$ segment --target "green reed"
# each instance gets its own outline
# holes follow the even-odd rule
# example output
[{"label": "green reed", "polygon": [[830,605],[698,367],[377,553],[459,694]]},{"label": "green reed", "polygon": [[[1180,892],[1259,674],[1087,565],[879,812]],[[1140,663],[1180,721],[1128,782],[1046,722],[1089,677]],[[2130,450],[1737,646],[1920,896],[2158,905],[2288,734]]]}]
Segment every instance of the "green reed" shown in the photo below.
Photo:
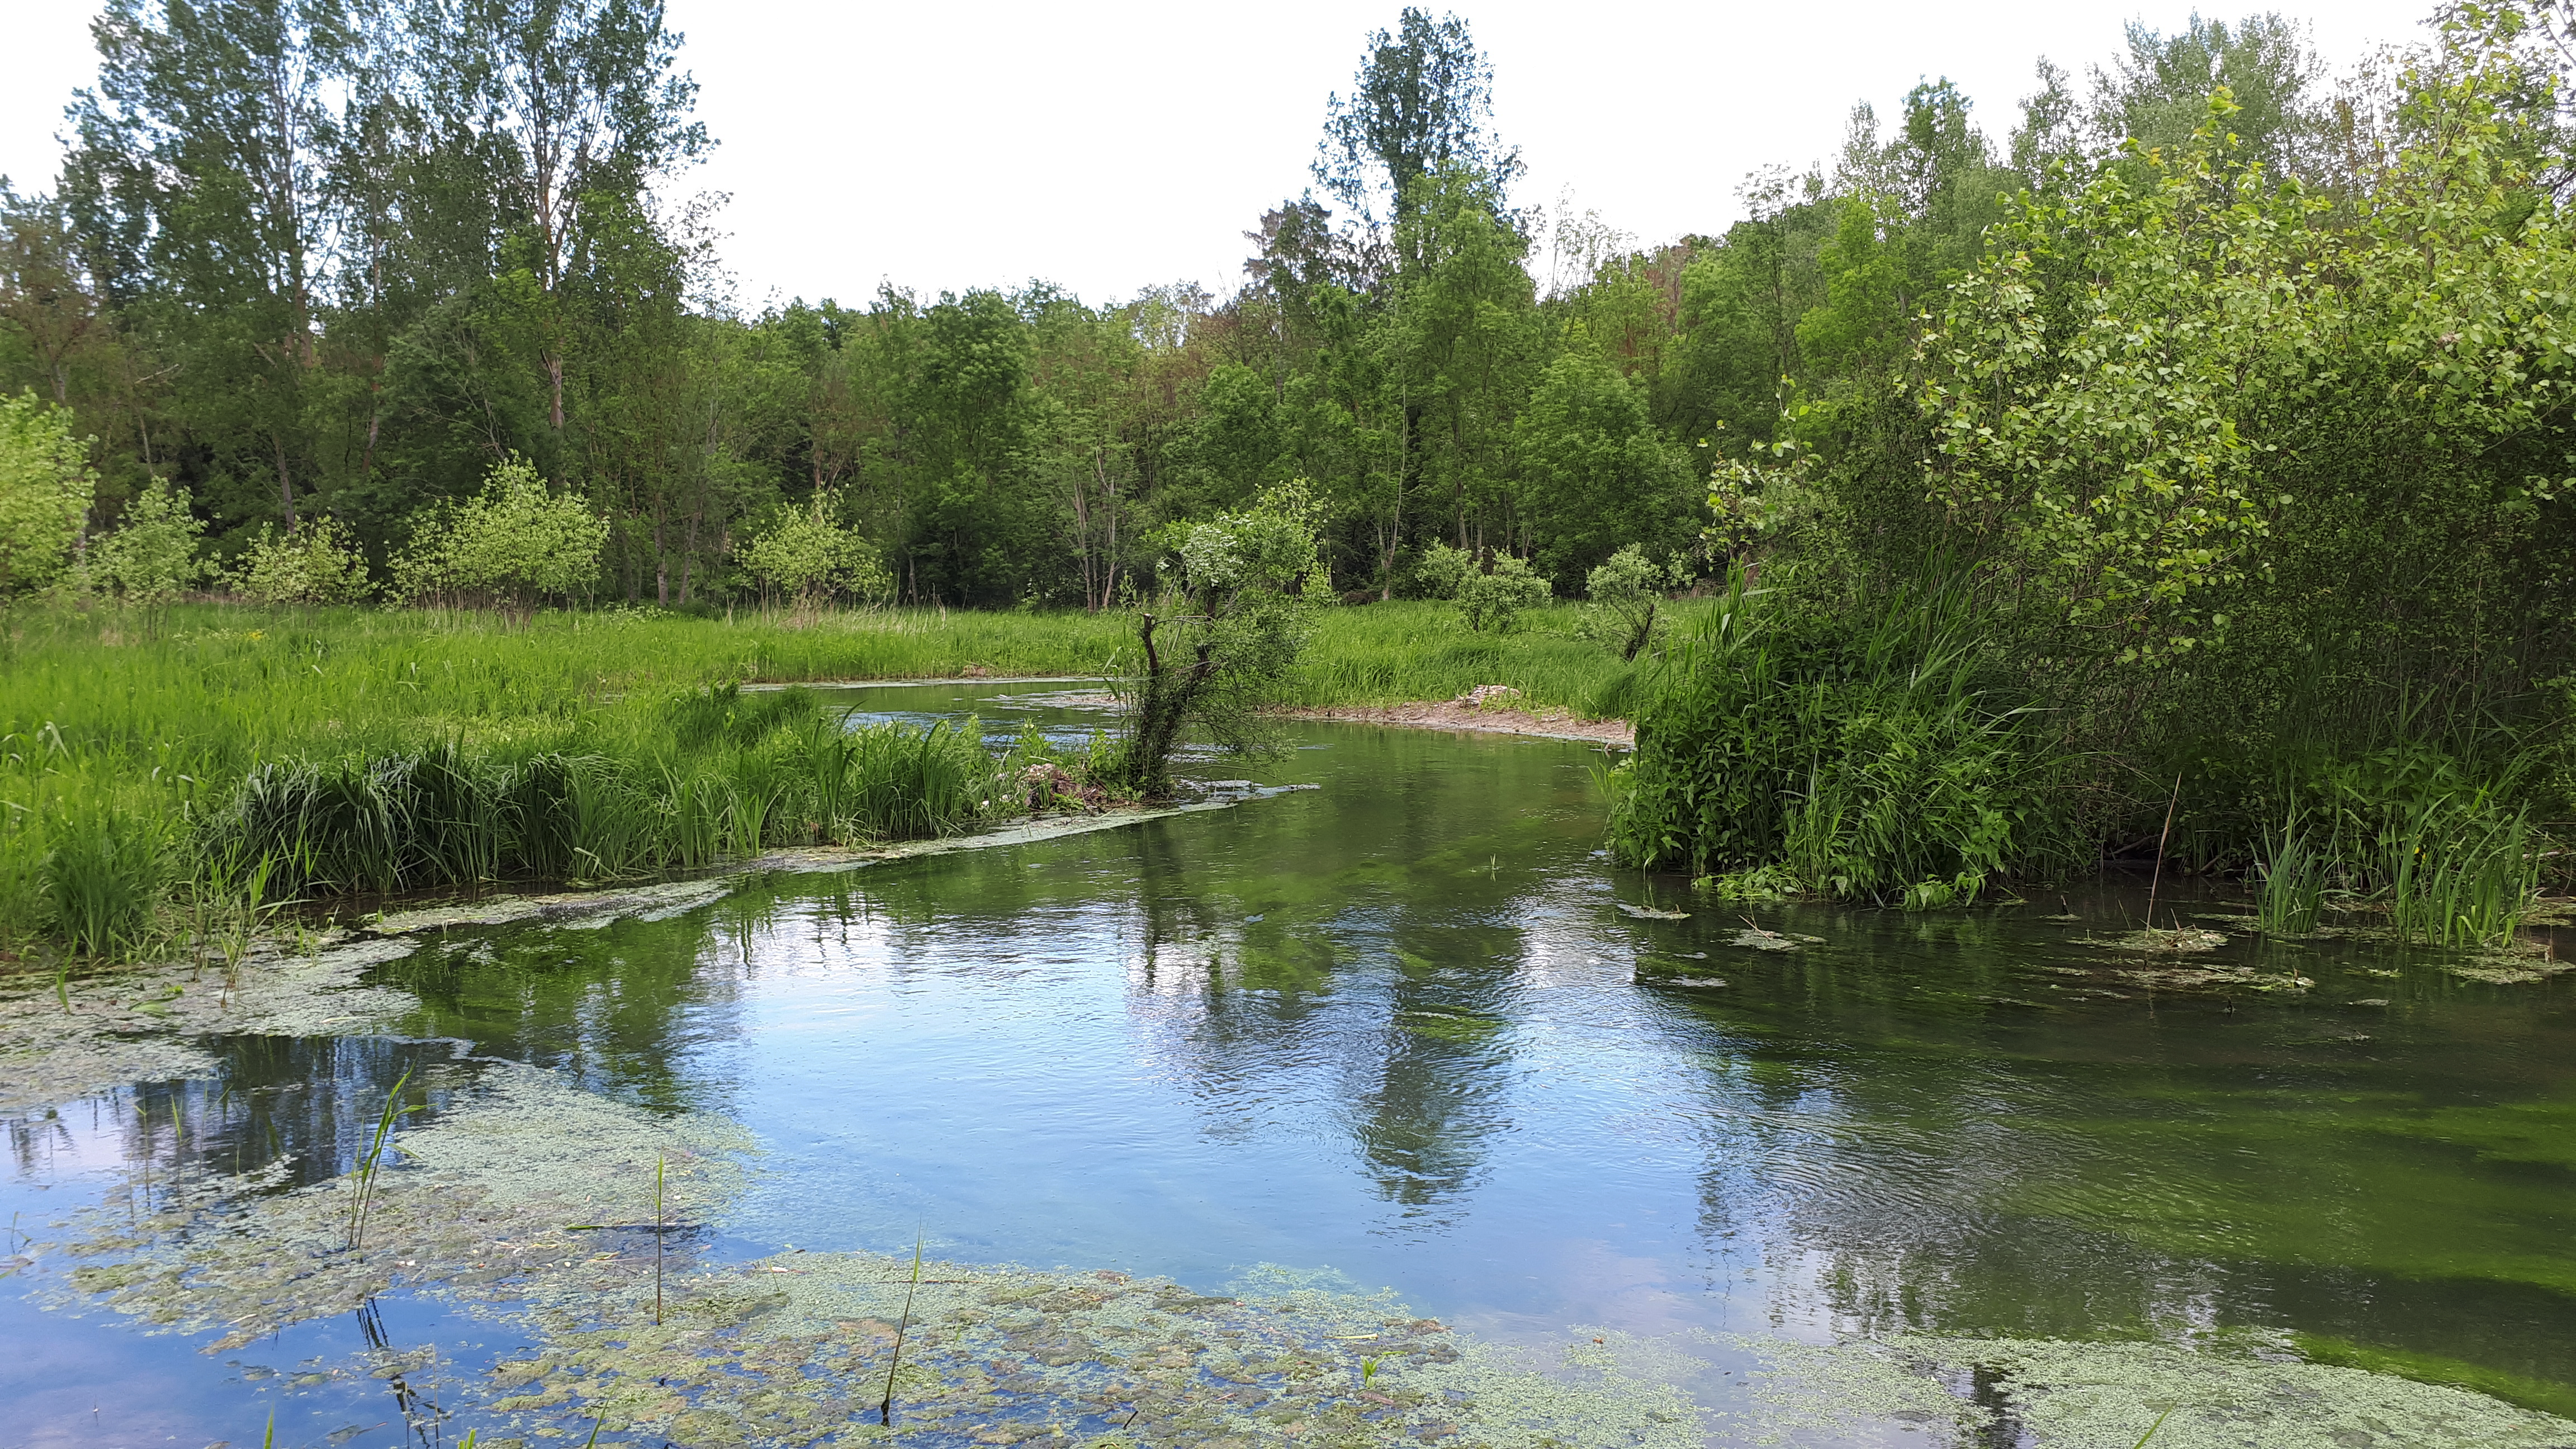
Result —
[{"label": "green reed", "polygon": [[892,1348],[884,1393],[880,1405],[881,1427],[890,1428],[894,1391],[909,1322],[909,1317],[920,1282],[923,1257],[923,1239],[917,1234],[915,1255],[912,1262],[910,1280]]},{"label": "green reed", "polygon": [[371,1143],[362,1155],[357,1172],[357,1202],[354,1206],[348,1248],[351,1252],[361,1250],[375,1183],[392,1127],[399,1117],[423,1109],[419,1106],[403,1106],[399,1099],[411,1073],[406,1069],[388,1092]]},{"label": "green reed", "polygon": [[152,938],[164,892],[169,840],[165,820],[141,811],[121,810],[99,800],[82,800],[48,823],[41,872],[44,903],[61,939],[73,951],[94,956],[123,956],[137,953]]},{"label": "green reed", "polygon": [[2050,782],[2062,770],[2024,702],[1999,685],[1984,647],[1980,608],[1961,579],[1934,574],[1838,612],[1821,612],[1763,594],[1738,575],[1628,687],[1640,729],[1634,756],[1602,776],[1611,804],[1611,852],[1621,863],[1726,875],[1770,871],[1819,896],[1921,907],[1972,903],[1996,878],[2061,867],[2081,857],[2083,845]]},{"label": "green reed", "polygon": [[2387,750],[2321,773],[2337,813],[2340,862],[2346,874],[2384,906],[2396,931],[2431,944],[2482,946],[2508,941],[2527,914],[2537,891],[2543,848],[2525,805],[2513,804],[2530,761],[2513,759],[2482,772],[2426,745],[2411,745]]},{"label": "green reed", "polygon": [[1007,808],[1011,797],[982,741],[980,720],[971,716],[961,723],[941,722],[924,729],[890,722],[854,732],[844,785],[848,808],[847,823],[854,834],[875,839],[931,838],[953,833]]},{"label": "green reed", "polygon": [[2317,849],[2298,810],[2292,809],[2279,828],[2265,837],[2266,857],[2255,867],[2259,883],[2255,905],[2258,928],[2270,936],[2302,936],[2312,934],[2317,928],[2331,868],[2332,851]]}]

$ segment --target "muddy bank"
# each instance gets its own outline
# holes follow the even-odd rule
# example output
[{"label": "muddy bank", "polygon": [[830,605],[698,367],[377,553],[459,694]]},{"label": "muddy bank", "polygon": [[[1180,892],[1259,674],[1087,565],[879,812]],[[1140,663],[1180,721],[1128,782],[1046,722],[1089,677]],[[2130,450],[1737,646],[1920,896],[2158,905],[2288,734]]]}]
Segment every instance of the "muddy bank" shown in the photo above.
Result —
[{"label": "muddy bank", "polygon": [[1392,726],[1467,732],[1516,734],[1600,744],[1622,749],[1634,748],[1634,730],[1631,722],[1616,719],[1588,720],[1564,711],[1532,711],[1492,704],[1480,705],[1460,700],[1376,706],[1337,706],[1294,709],[1282,712],[1291,718],[1369,723]]}]

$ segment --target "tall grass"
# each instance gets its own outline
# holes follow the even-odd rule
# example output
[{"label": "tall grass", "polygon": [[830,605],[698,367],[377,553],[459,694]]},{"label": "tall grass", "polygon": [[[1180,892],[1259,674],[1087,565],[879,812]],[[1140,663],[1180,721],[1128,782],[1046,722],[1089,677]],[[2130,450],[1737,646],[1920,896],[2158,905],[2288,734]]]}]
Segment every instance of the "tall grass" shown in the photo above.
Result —
[{"label": "tall grass", "polygon": [[2255,869],[2257,887],[2255,909],[2258,928],[2269,935],[2308,935],[2318,927],[2333,858],[2332,849],[2319,850],[2301,813],[2293,807],[2277,831],[2266,834],[2264,856]]},{"label": "tall grass", "polygon": [[943,835],[972,827],[1010,802],[976,725],[884,723],[854,731],[802,689],[748,696],[727,685],[676,696],[656,711],[670,728],[594,738],[594,750],[472,751],[448,740],[411,752],[370,753],[324,764],[300,760],[257,765],[206,822],[204,849],[223,858],[268,861],[282,888],[308,897],[466,886],[531,877],[601,883],[799,843],[849,843]]},{"label": "tall grass", "polygon": [[[268,884],[255,916],[289,900],[526,879],[610,880],[800,841],[905,838],[965,829],[1007,800],[971,731],[890,729],[843,736],[803,695],[733,688],[741,681],[1104,675],[1134,640],[1121,616],[885,611],[823,617],[801,627],[613,612],[545,615],[516,626],[473,613],[180,605],[151,639],[124,632],[117,616],[23,607],[0,615],[0,950],[49,947],[90,955],[138,954],[171,929],[203,937],[239,924],[240,905],[215,902],[259,870]],[[1463,635],[1448,605],[1386,604],[1324,611],[1306,656],[1296,702],[1322,705],[1450,698],[1479,684],[1511,684],[1532,704],[1585,709],[1630,672],[1612,653],[1581,637],[1579,610],[1536,610],[1510,635]]]},{"label": "tall grass", "polygon": [[[1624,714],[1625,688],[1636,669],[1583,632],[1592,615],[1577,605],[1526,611],[1510,633],[1479,634],[1466,631],[1453,604],[1398,601],[1323,611],[1304,652],[1292,702],[1301,706],[1370,705],[1453,698],[1479,685],[1502,684],[1521,690],[1525,703],[1600,716]],[[1678,605],[1683,620],[1694,618],[1704,605]]]},{"label": "tall grass", "polygon": [[857,805],[811,801],[819,781],[798,734],[818,717],[812,699],[731,689],[734,681],[1097,674],[1122,641],[1116,618],[897,611],[825,618],[806,628],[619,614],[551,615],[515,629],[475,615],[183,605],[153,639],[123,633],[117,617],[23,607],[0,615],[0,951],[48,949],[98,956],[139,954],[170,928],[205,936],[226,913],[213,900],[261,864],[273,880],[266,901],[522,878],[611,879],[794,840],[958,829],[994,791],[960,786],[961,754],[931,750],[926,763],[948,762],[938,798],[905,816],[903,787],[844,769],[821,788],[860,793]]},{"label": "tall grass", "polygon": [[2506,939],[2521,922],[2536,891],[2540,850],[2524,806],[2512,803],[2519,770],[2512,764],[2482,777],[2449,754],[2421,745],[2388,749],[2321,773],[2353,845],[2355,883],[2384,899],[2395,929],[2435,944],[2489,944]]},{"label": "tall grass", "polygon": [[2483,766],[2429,741],[2414,741],[2348,759],[2303,761],[2283,793],[2292,801],[2280,825],[2266,831],[2256,853],[2257,915],[2264,929],[2290,935],[2314,931],[2328,888],[2338,888],[2351,905],[2384,909],[2391,926],[2408,937],[2439,945],[2493,945],[2509,939],[2528,914],[2538,889],[2544,842],[2531,823],[2524,785],[2541,757],[2533,751],[2513,751]]},{"label": "tall grass", "polygon": [[1609,776],[1614,854],[1625,863],[1722,873],[1769,870],[1825,897],[1927,906],[1973,901],[1997,877],[2068,863],[2081,852],[2048,790],[2051,759],[2020,705],[1996,687],[1979,652],[1980,620],[1963,586],[1941,582],[1890,588],[1865,606],[1830,615],[1798,611],[1745,587],[1740,577],[1637,683],[1638,752]]}]

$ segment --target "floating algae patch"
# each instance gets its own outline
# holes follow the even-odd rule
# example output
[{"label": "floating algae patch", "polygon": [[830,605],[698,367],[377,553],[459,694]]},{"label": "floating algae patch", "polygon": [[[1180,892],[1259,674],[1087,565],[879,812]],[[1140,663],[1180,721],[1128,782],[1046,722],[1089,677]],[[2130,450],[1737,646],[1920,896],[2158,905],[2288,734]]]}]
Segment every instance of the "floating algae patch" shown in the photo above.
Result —
[{"label": "floating algae patch", "polygon": [[704,905],[728,895],[733,883],[718,877],[648,884],[629,888],[542,895],[491,895],[386,913],[365,922],[363,928],[379,935],[400,935],[469,926],[491,926],[538,920],[568,925],[605,925],[620,919],[661,920]]},{"label": "floating algae patch", "polygon": [[2144,1442],[2166,1449],[2541,1449],[2576,1444],[2576,1423],[2461,1389],[2307,1361],[2282,1336],[2232,1335],[2213,1344],[2159,1341],[2086,1342],[1911,1336],[1824,1346],[1742,1338],[1720,1340],[1760,1358],[1746,1409],[1719,1417],[1719,1427],[1744,1430],[1724,1437],[1754,1444],[1848,1441],[1875,1426],[1902,1425],[1930,1433],[1918,1442],[1959,1446],[2018,1445],[2034,1449],[2125,1449]]},{"label": "floating algae patch", "polygon": [[[427,1088],[457,1092],[456,1105],[431,1126],[394,1132],[384,1168],[366,1194],[364,1239],[353,1244],[361,1201],[360,1178],[353,1172],[302,1189],[278,1192],[291,1164],[274,1161],[260,1172],[162,1185],[142,1215],[126,1193],[65,1223],[71,1236],[41,1249],[83,1263],[57,1281],[54,1307],[105,1306],[158,1330],[210,1334],[209,1352],[236,1347],[296,1322],[352,1311],[387,1290],[449,1288],[473,1300],[507,1301],[530,1283],[580,1267],[584,1280],[632,1277],[670,1225],[703,1224],[740,1187],[742,1134],[714,1118],[662,1118],[571,1088],[547,1072],[507,1064],[458,1063],[427,1074]],[[656,1167],[664,1180],[657,1214]]]},{"label": "floating algae patch", "polygon": [[[1382,1294],[1330,1291],[1283,1273],[1258,1274],[1217,1295],[1158,1278],[943,1262],[914,1267],[909,1257],[791,1251],[748,1263],[709,1264],[698,1247],[743,1182],[741,1133],[713,1118],[661,1117],[583,1092],[538,1069],[467,1060],[424,1071],[425,1090],[450,1099],[431,1125],[396,1132],[357,1247],[350,1243],[359,1197],[354,1175],[283,1191],[290,1164],[163,1188],[145,1213],[105,1206],[72,1221],[65,1241],[41,1244],[54,1307],[112,1309],[155,1331],[203,1334],[209,1352],[231,1350],[298,1321],[358,1310],[388,1291],[432,1295],[508,1321],[532,1351],[500,1364],[448,1407],[497,1434],[554,1438],[577,1420],[696,1446],[801,1445],[888,1435],[955,1443],[1362,1444],[1394,1438],[1496,1445],[1671,1449],[1704,1442],[1690,1397],[1595,1359],[1480,1344]],[[893,1429],[880,1425],[891,1384]]]},{"label": "floating algae patch", "polygon": [[2576,1444],[2576,1423],[2461,1389],[2303,1360],[2283,1340],[2203,1349],[2182,1343],[1914,1338],[1892,1340],[1878,1351],[1981,1386],[1989,1403],[1988,1441],[2040,1446],[2132,1445],[2164,1416],[2151,1441],[2160,1449],[2355,1449],[2355,1445],[2413,1449],[2538,1449]]},{"label": "floating algae patch", "polygon": [[1461,1010],[1422,1009],[1397,1012],[1393,1020],[1398,1028],[1413,1035],[1467,1045],[1481,1044],[1499,1033],[1505,1024],[1495,1017]]},{"label": "floating algae patch", "polygon": [[1706,1442],[1700,1411],[1678,1388],[1625,1373],[1607,1353],[1569,1351],[1555,1364],[1544,1353],[1483,1345],[1408,1310],[1390,1294],[1339,1293],[1259,1274],[1233,1294],[1202,1295],[1168,1280],[937,1261],[914,1266],[909,1256],[792,1252],[751,1263],[697,1271],[672,1289],[658,1326],[641,1297],[575,1289],[539,1307],[543,1345],[510,1375],[519,1387],[491,1404],[513,1431],[586,1417],[696,1446],[801,1444],[891,1437],[956,1444],[1352,1445],[1410,1441],[1511,1446],[1680,1448]]},{"label": "floating algae patch", "polygon": [[2113,949],[2128,952],[2157,955],[2194,953],[2214,950],[2226,944],[2229,938],[2224,932],[2202,928],[2161,929],[2144,928],[2098,943]]},{"label": "floating algae patch", "polygon": [[1750,926],[1735,932],[1724,944],[1742,948],[1766,951],[1792,951],[1807,945],[1822,944],[1822,938],[1810,935],[1778,932]]},{"label": "floating algae patch", "polygon": [[2312,978],[2279,971],[2265,971],[2246,966],[2213,963],[2201,965],[2160,965],[2136,964],[2109,969],[2107,974],[2118,981],[2152,990],[2247,990],[2259,992],[2303,991],[2316,986]]},{"label": "floating algae patch", "polygon": [[311,1037],[380,1034],[418,1004],[409,993],[363,983],[367,969],[413,952],[415,941],[360,938],[334,929],[307,938],[305,950],[277,941],[262,942],[230,973],[213,964],[169,963],[38,985],[21,977],[13,991],[0,992],[0,1118],[45,1108],[138,1081],[212,1076],[213,1059],[189,1038],[221,1033]]},{"label": "floating algae patch", "polygon": [[2537,982],[2576,967],[2576,962],[2563,961],[2543,954],[2538,947],[2522,948],[2518,946],[2483,951],[2468,959],[2443,962],[2440,969],[2451,976],[2488,984],[2509,985]]}]

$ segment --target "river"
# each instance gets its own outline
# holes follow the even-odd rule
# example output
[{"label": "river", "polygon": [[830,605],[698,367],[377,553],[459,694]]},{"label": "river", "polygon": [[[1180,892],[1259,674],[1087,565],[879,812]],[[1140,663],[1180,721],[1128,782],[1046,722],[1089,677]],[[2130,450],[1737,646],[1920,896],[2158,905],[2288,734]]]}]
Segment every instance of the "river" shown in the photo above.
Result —
[{"label": "river", "polygon": [[[1192,761],[1268,785],[1231,807],[859,869],[773,872],[616,918],[525,922],[424,933],[364,972],[367,997],[394,1014],[364,1033],[224,1033],[194,1043],[209,1066],[57,1103],[7,1123],[14,1277],[0,1286],[0,1445],[831,1442],[877,1431],[877,1395],[836,1389],[822,1418],[683,1418],[709,1392],[502,1394],[513,1363],[569,1361],[589,1344],[588,1383],[642,1380],[567,1303],[638,1314],[648,1258],[702,1290],[716,1274],[905,1279],[917,1249],[944,1282],[947,1348],[921,1348],[923,1369],[862,1369],[823,1350],[930,1320],[795,1301],[807,1357],[728,1360],[731,1391],[782,1365],[820,1385],[829,1375],[940,1371],[944,1350],[977,1397],[942,1403],[939,1385],[903,1379],[911,1433],[960,1443],[1585,1437],[1608,1443],[2576,1445],[2576,986],[2553,962],[2435,952],[2357,933],[2274,943],[2250,933],[2241,905],[2163,881],[2145,935],[2142,882],[2031,892],[1964,912],[1715,901],[1676,878],[1613,869],[1584,744],[1305,722],[1266,762]],[[459,1294],[430,1249],[394,1290],[206,1352],[225,1335],[102,1286],[221,1278],[241,1263],[181,1260],[266,1204],[347,1199],[387,1092],[408,1071],[404,1113],[387,1129],[387,1200],[470,1157],[433,1149],[506,1082],[530,1124],[518,1142],[556,1177],[591,1172],[583,1134],[668,1131],[591,1182],[616,1223],[548,1224],[624,1275],[551,1296]],[[1193,1418],[1149,1338],[1205,1355],[1242,1324],[1190,1330],[1169,1314],[1267,1311],[1313,1329],[1300,1353],[1360,1344],[1349,1383],[1291,1394],[1281,1347],[1263,1371],[1215,1374],[1237,1396]],[[958,1284],[987,1272],[1063,1297],[1082,1280],[1155,1285],[1162,1318],[1021,1323],[1091,1347],[1006,1374],[1000,1337],[973,1349]],[[857,719],[977,712],[1078,735],[1099,717],[1026,685],[851,691]],[[648,1168],[679,1155],[696,1173],[683,1212],[649,1208]]]}]

